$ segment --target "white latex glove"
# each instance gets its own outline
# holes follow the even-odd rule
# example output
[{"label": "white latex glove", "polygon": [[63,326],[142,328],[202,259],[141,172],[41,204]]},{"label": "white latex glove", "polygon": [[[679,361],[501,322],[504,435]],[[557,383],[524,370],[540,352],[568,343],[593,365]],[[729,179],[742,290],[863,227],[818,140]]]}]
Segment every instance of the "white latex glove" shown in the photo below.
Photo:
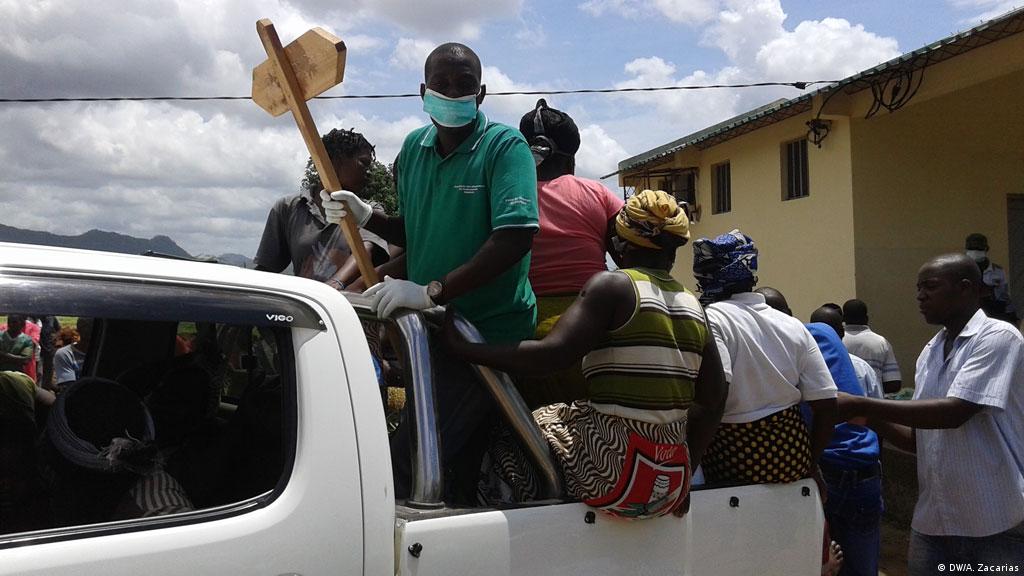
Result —
[{"label": "white latex glove", "polygon": [[340,223],[347,213],[351,213],[359,227],[363,227],[370,218],[373,211],[372,206],[362,200],[355,194],[349,191],[342,190],[331,193],[321,189],[320,194],[326,218],[329,223]]},{"label": "white latex glove", "polygon": [[384,280],[364,291],[363,295],[371,298],[371,307],[377,314],[379,318],[383,319],[391,316],[394,311],[400,308],[415,310],[422,310],[436,305],[427,294],[427,287],[407,280],[397,279],[385,276]]}]

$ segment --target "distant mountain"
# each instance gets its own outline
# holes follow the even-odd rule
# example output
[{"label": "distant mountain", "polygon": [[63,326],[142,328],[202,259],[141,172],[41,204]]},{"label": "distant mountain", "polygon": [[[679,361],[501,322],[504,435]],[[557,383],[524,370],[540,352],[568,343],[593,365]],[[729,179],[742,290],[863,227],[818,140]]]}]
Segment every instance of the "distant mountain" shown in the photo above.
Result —
[{"label": "distant mountain", "polygon": [[[255,263],[253,259],[241,254],[231,253],[226,253],[221,255],[211,257],[218,262],[223,264],[252,269],[255,267]],[[197,256],[197,258],[205,258],[202,256]]]},{"label": "distant mountain", "polygon": [[[142,254],[148,251],[184,258],[194,258],[166,235],[157,235],[150,239],[138,238],[122,234],[94,229],[76,236],[67,236],[40,231],[26,230],[0,224],[0,242],[10,242],[93,250],[129,254]],[[243,267],[251,268],[255,265],[250,258],[239,254],[225,254],[213,258],[222,263]]]}]

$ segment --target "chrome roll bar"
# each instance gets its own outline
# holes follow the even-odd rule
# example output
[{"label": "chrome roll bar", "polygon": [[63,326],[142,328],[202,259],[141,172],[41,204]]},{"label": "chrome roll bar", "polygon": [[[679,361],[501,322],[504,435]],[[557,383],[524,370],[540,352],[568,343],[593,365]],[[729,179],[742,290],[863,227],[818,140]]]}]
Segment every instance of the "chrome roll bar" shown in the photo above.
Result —
[{"label": "chrome roll bar", "polygon": [[[418,508],[438,508],[444,506],[443,493],[444,483],[439,422],[436,405],[435,385],[444,385],[434,382],[426,318],[439,322],[444,318],[444,308],[436,308],[423,312],[403,311],[383,322],[399,336],[394,343],[402,347],[399,351],[406,377],[406,404],[408,413],[406,425],[412,426],[413,449],[412,454],[413,484],[407,506]],[[497,406],[537,472],[542,498],[558,498],[562,493],[561,479],[547,445],[534,421],[530,411],[507,374],[482,366],[473,365],[474,371],[494,399]],[[381,322],[371,310],[368,299],[359,294],[343,293],[361,320]],[[455,316],[455,327],[468,342],[479,343],[484,341],[478,330],[459,314]]]},{"label": "chrome roll bar", "polygon": [[370,307],[370,300],[359,294],[342,292],[356,312],[360,320],[385,324],[393,334],[399,336],[391,341],[399,347],[398,353],[403,365],[408,416],[404,425],[413,426],[410,435],[412,442],[412,488],[406,504],[411,507],[430,509],[443,507],[444,475],[434,382],[427,327],[422,314],[410,311],[402,311],[388,319],[381,321]]},{"label": "chrome roll bar", "polygon": [[[473,364],[474,370],[493,397],[499,410],[504,417],[515,437],[519,440],[526,456],[534,466],[538,479],[541,499],[558,498],[562,493],[561,477],[551,456],[549,447],[534,420],[531,412],[509,376],[505,373],[489,367]],[[460,315],[455,315],[455,326],[461,336],[471,343],[483,343],[484,339],[476,328],[468,321]]]}]

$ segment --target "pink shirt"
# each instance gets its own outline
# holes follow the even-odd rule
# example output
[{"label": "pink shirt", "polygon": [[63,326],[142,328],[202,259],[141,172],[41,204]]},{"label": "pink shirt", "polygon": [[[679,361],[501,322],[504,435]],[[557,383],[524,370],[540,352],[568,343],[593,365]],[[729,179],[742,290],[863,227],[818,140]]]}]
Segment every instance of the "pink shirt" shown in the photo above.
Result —
[{"label": "pink shirt", "polygon": [[578,293],[585,283],[596,273],[607,269],[605,257],[608,221],[620,210],[625,202],[598,182],[569,175],[565,175],[550,181],[538,182],[538,196],[540,229],[533,242],[529,279],[537,296]]}]

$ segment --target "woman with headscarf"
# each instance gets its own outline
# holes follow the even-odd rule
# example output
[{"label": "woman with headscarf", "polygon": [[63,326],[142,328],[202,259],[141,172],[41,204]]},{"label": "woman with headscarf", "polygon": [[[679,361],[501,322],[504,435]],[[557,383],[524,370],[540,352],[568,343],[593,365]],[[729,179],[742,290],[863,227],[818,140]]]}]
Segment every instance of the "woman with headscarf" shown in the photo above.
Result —
[{"label": "woman with headscarf", "polygon": [[[562,470],[569,495],[614,515],[630,518],[656,517],[672,512],[684,514],[692,469],[698,465],[722,414],[726,390],[717,351],[706,325],[703,309],[695,297],[670,276],[676,250],[689,239],[687,215],[665,192],[646,190],[630,198],[616,218],[616,233],[625,268],[595,275],[545,338],[506,346],[467,343],[447,324],[444,338],[454,352],[469,361],[513,373],[534,375],[555,371],[582,360],[587,396],[569,404],[555,404],[534,410],[534,417]],[[513,491],[527,497],[531,480],[528,469],[518,477],[509,479]]]},{"label": "woman with headscarf", "polygon": [[[786,483],[810,476],[817,470],[813,466],[830,440],[834,423],[836,387],[814,339],[799,320],[768,306],[763,295],[752,291],[757,282],[757,250],[752,239],[737,229],[712,239],[702,238],[694,242],[694,272],[729,387],[729,392],[722,423],[706,453],[703,470],[708,480],[753,483]],[[815,415],[810,438],[799,408],[800,401],[806,401]]]}]

